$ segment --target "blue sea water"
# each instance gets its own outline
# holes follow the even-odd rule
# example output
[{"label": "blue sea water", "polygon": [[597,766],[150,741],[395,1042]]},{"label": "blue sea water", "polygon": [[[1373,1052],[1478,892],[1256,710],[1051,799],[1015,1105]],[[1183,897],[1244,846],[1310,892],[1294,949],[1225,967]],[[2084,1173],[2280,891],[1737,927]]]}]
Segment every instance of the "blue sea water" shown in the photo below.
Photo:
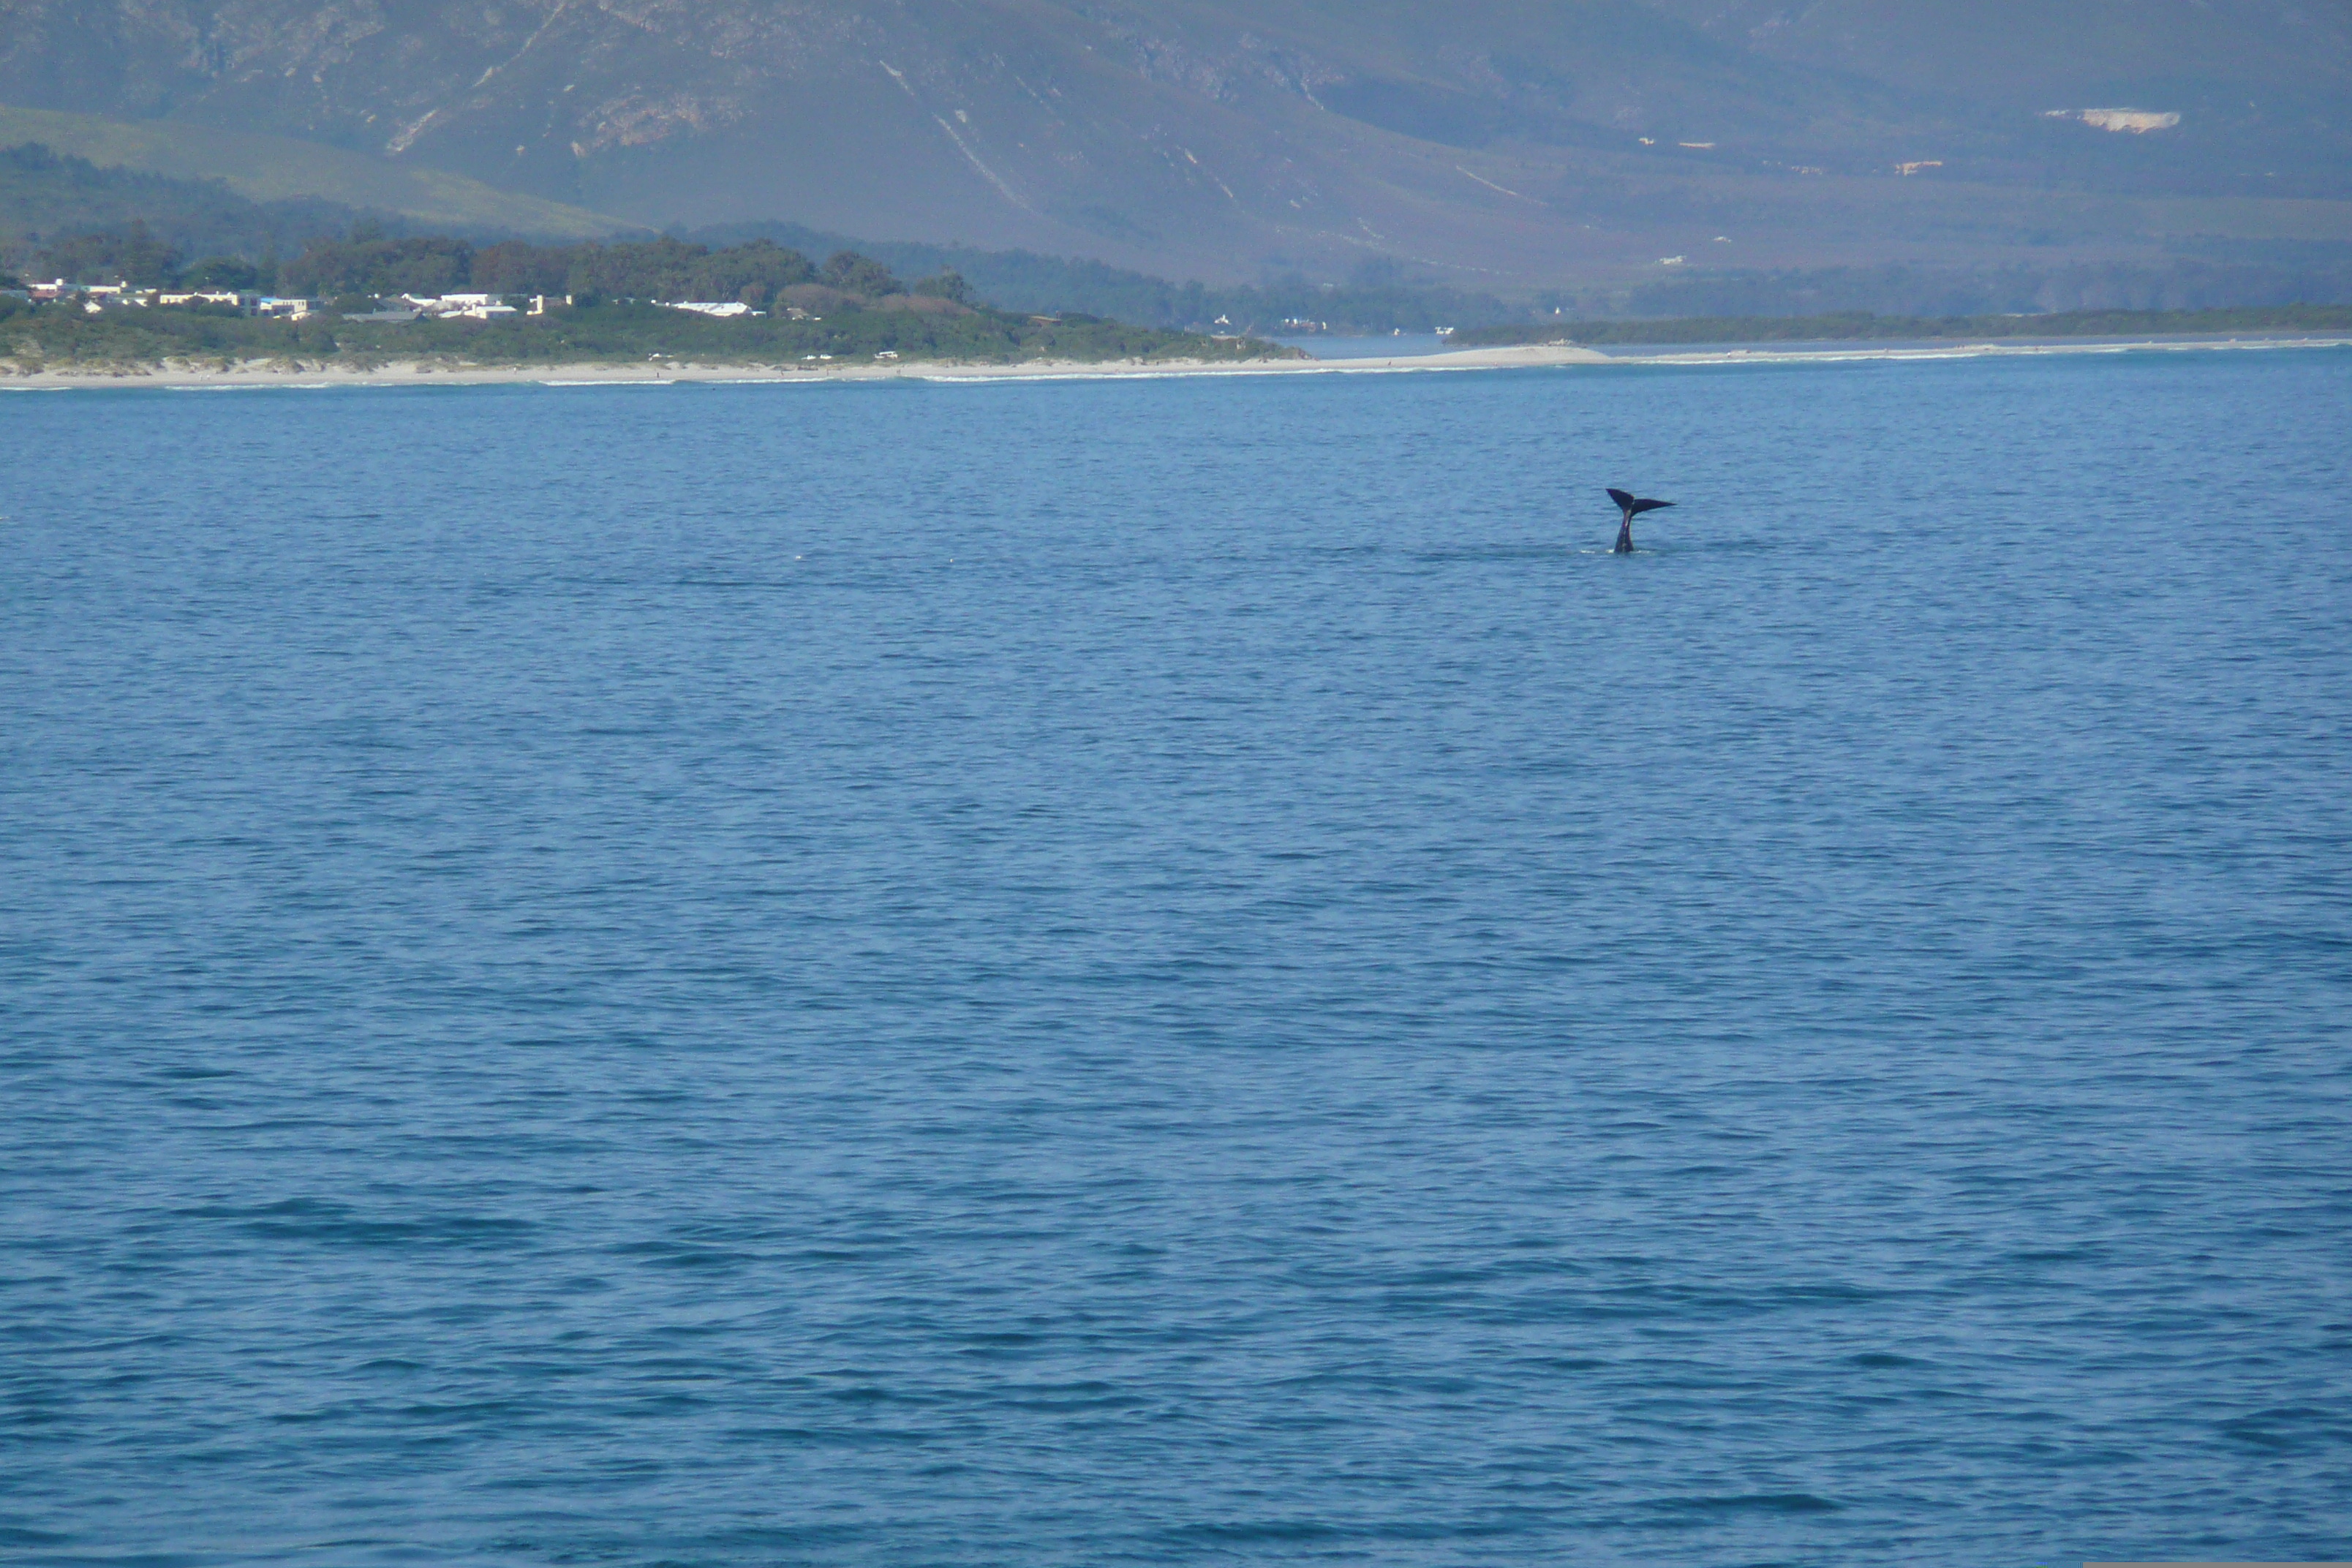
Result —
[{"label": "blue sea water", "polygon": [[[37,1564],[2023,1563],[2346,1556],[2352,1498],[2352,353],[2295,352],[1044,384],[16,395],[0,409],[0,1557]],[[1678,500],[1617,558],[1608,483]]]}]

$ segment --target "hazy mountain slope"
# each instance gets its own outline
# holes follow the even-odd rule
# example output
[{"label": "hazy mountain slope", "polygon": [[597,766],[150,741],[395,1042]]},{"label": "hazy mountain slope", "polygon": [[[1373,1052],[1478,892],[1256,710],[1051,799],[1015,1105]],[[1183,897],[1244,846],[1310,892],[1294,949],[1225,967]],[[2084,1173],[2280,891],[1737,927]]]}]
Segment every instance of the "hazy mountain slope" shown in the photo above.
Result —
[{"label": "hazy mountain slope", "polygon": [[591,237],[625,227],[625,222],[532,196],[503,191],[446,170],[399,163],[284,137],[254,135],[184,122],[131,121],[0,105],[0,148],[34,142],[98,164],[184,179],[218,179],[248,201],[271,202],[325,197],[348,206],[376,209],[471,232],[500,231],[548,237]]},{"label": "hazy mountain slope", "polygon": [[[1958,0],[1831,0],[1771,8],[1740,0],[1501,0],[1442,7],[1392,0],[0,0],[0,99],[299,137],[653,223],[783,218],[850,232],[1087,254],[1160,270],[1241,279],[1291,266],[1331,276],[1369,256],[1408,258],[1471,287],[1630,277],[1664,263],[1790,267],[1895,260],[2016,263],[2158,256],[2178,244],[2352,240],[2352,161],[2341,156],[2343,29],[2302,22],[2269,0],[2086,0],[2077,20],[2051,21],[2003,0],[2015,38],[1985,38],[1987,8]],[[2139,135],[2044,118],[2048,108],[2177,107],[2183,122]],[[2273,95],[2299,130],[2221,113],[2226,95],[2276,76],[2287,59],[2296,86]],[[2131,30],[2133,18],[2179,16],[2179,42]]]},{"label": "hazy mountain slope", "polygon": [[[2352,188],[2352,7],[2284,0],[1972,0],[1968,5],[1902,0],[1652,0],[1714,37],[1774,59],[1859,74],[1908,94],[1966,101],[2015,132],[2011,147],[2052,172],[2109,185],[2341,195]],[[2126,107],[2182,117],[2159,135],[2106,133],[2067,120],[2026,134],[2048,110]]]},{"label": "hazy mountain slope", "polygon": [[2190,94],[2200,110],[2224,112],[2271,99],[2301,101],[2333,96],[2340,110],[2352,52],[2352,13],[2338,5],[2285,0],[1971,0],[1966,5],[1893,0],[1653,0],[1652,4],[1714,37],[1771,58],[1850,70],[1908,91],[1942,93],[2025,109],[2133,102],[2147,94],[2167,100],[2145,106],[2186,109],[2171,93]]}]

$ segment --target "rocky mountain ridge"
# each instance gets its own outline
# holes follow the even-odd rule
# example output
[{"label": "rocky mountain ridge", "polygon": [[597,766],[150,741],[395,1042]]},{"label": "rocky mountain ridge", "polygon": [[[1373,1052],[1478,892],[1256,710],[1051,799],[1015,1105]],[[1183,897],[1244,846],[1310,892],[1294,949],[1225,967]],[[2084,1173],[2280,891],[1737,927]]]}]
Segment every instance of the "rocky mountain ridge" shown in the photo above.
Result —
[{"label": "rocky mountain ridge", "polygon": [[[295,136],[656,225],[784,218],[863,235],[1030,247],[1215,279],[1402,261],[1461,285],[1511,287],[1636,276],[1665,268],[2147,258],[2184,243],[2352,245],[2352,24],[2337,12],[2258,0],[2088,0],[2060,8],[1939,0],[1501,0],[1440,10],[1399,0],[5,0],[0,101]],[[2115,108],[2181,117],[2158,130],[2105,130],[2079,111]]]}]

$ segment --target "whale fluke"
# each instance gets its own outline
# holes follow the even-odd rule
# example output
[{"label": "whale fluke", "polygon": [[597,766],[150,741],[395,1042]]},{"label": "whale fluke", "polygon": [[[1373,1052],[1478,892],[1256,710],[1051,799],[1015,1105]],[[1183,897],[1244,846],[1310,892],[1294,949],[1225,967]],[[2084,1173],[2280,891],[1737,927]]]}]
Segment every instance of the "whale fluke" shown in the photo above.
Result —
[{"label": "whale fluke", "polygon": [[1639,498],[1623,489],[1609,488],[1606,493],[1621,509],[1622,515],[1620,532],[1614,549],[1614,552],[1631,552],[1634,550],[1631,530],[1632,521],[1635,516],[1647,511],[1675,506],[1673,501]]}]

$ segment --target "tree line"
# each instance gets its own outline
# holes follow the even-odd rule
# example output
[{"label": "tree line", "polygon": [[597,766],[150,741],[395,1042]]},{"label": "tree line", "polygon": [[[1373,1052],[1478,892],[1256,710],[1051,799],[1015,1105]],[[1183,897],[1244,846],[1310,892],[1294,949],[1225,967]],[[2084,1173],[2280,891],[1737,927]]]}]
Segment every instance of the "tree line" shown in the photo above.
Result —
[{"label": "tree line", "polygon": [[368,369],[395,361],[474,364],[624,363],[644,368],[661,359],[813,370],[826,363],[896,359],[984,363],[1053,358],[1091,362],[1123,359],[1241,360],[1271,351],[1262,342],[1203,337],[1072,315],[1052,319],[977,309],[857,308],[831,307],[801,319],[781,312],[719,319],[646,303],[606,302],[480,321],[447,317],[394,321],[325,310],[299,321],[244,315],[225,305],[86,311],[77,300],[37,303],[0,295],[0,377],[48,368],[270,363],[284,366],[349,365]]},{"label": "tree line", "polygon": [[884,263],[853,250],[839,249],[822,262],[763,238],[716,248],[667,236],[641,242],[540,245],[516,239],[481,245],[448,235],[392,235],[370,221],[354,225],[346,236],[313,239],[293,258],[277,262],[224,254],[190,263],[177,247],[135,219],[119,229],[62,237],[34,254],[22,269],[32,278],[142,287],[246,290],[331,300],[467,293],[570,296],[582,300],[719,301],[763,308],[797,285],[817,285],[866,300],[915,293],[968,304],[970,291],[960,276],[949,270],[908,285]]},{"label": "tree line", "polygon": [[151,286],[173,279],[189,258],[236,258],[269,264],[299,251],[305,237],[343,233],[355,223],[373,220],[388,232],[415,232],[419,226],[392,215],[375,214],[310,196],[257,203],[239,195],[222,181],[182,179],[100,165],[33,142],[0,149],[0,270],[86,281],[121,281]]},{"label": "tree line", "polygon": [[916,292],[961,300],[966,290],[952,272],[905,285],[883,263],[852,250],[837,250],[820,265],[798,251],[762,238],[718,248],[666,236],[642,242],[540,245],[516,239],[481,246],[446,236],[394,237],[361,225],[346,239],[317,241],[277,270],[279,292],[318,297],[418,295],[475,292],[497,295],[568,295],[580,299],[720,301],[763,307],[793,286],[814,284],[868,300]]}]

